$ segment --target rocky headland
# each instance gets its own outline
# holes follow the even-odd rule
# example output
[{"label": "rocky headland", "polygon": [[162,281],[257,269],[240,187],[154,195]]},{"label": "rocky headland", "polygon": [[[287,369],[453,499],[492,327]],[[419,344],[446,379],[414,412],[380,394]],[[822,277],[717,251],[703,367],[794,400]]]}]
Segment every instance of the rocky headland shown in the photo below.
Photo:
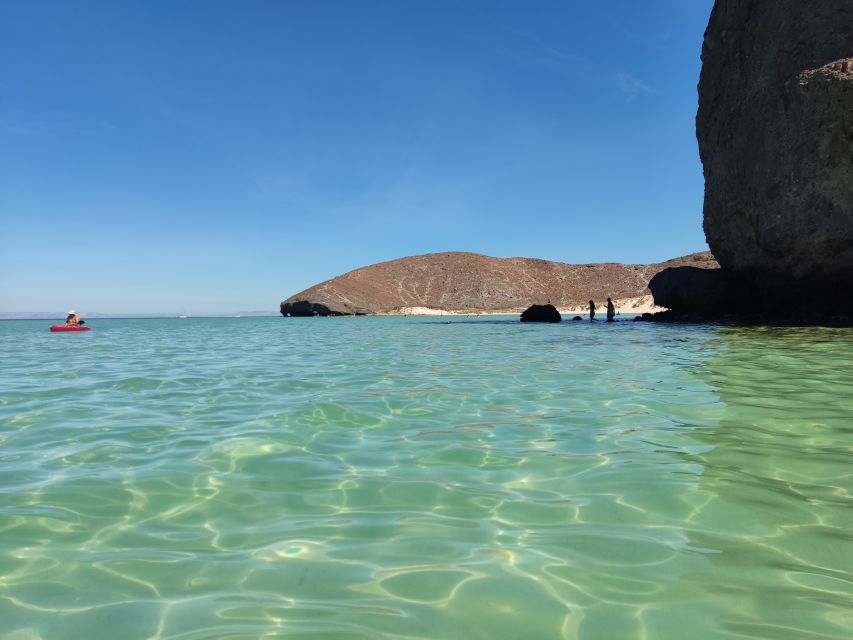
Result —
[{"label": "rocky headland", "polygon": [[704,40],[697,120],[697,135],[705,177],[704,228],[708,244],[722,269],[703,273],[683,268],[660,273],[649,283],[657,304],[671,308],[661,319],[734,319],[738,321],[846,324],[853,318],[853,0],[716,0]]},{"label": "rocky headland", "polygon": [[719,266],[709,252],[697,253],[656,264],[625,264],[615,263],[569,264],[530,258],[497,258],[473,253],[448,252],[407,257],[360,268],[309,288],[286,299],[279,306],[283,316],[357,315],[406,313],[413,309],[470,313],[495,312],[520,312],[532,304],[551,304],[562,310],[581,309],[590,298],[600,303],[610,295],[622,311],[630,313],[642,310],[641,302],[650,295],[647,282],[656,274],[670,267],[692,266],[701,269],[715,268]]}]

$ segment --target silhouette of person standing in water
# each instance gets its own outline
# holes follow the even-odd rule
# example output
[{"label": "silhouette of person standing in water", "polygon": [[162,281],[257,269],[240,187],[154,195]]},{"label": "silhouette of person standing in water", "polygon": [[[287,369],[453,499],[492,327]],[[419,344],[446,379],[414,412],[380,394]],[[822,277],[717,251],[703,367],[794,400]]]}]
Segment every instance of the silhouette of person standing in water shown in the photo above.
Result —
[{"label": "silhouette of person standing in water", "polygon": [[610,297],[607,297],[607,305],[606,309],[607,315],[607,322],[615,322],[615,307]]},{"label": "silhouette of person standing in water", "polygon": [[593,300],[589,300],[589,313],[590,321],[594,321],[595,315],[596,307]]}]

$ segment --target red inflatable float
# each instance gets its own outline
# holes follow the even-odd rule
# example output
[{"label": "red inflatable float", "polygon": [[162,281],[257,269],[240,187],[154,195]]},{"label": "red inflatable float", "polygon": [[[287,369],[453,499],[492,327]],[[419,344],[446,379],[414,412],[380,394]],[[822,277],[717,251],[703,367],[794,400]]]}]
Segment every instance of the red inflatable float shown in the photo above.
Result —
[{"label": "red inflatable float", "polygon": [[72,332],[89,331],[90,327],[85,326],[73,325],[54,325],[50,327],[50,332]]}]

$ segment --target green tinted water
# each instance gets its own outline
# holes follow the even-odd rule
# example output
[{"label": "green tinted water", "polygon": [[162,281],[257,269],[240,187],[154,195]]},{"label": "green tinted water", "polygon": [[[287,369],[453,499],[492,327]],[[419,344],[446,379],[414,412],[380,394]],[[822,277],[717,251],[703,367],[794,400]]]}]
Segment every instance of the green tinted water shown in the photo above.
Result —
[{"label": "green tinted water", "polygon": [[125,639],[369,638],[663,640],[740,638],[849,640],[853,626],[853,464],[853,333],[842,330],[735,329],[637,324],[525,326],[509,319],[343,318],[339,319],[236,318],[209,320],[92,320],[89,334],[49,334],[45,322],[0,322],[0,639]]}]

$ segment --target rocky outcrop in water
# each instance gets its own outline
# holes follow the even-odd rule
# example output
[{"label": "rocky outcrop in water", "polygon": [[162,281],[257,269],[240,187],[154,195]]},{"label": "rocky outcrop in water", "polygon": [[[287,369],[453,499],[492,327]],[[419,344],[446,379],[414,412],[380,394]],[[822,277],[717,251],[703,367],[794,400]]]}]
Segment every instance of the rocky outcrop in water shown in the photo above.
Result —
[{"label": "rocky outcrop in water", "polygon": [[298,317],[321,316],[364,315],[371,315],[372,311],[359,307],[351,307],[343,305],[330,305],[304,300],[283,301],[280,306],[280,311],[283,316]]},{"label": "rocky outcrop in water", "polygon": [[520,320],[524,322],[560,323],[562,319],[561,315],[557,309],[551,304],[539,305],[534,304],[521,313]]},{"label": "rocky outcrop in water", "polygon": [[452,311],[493,311],[518,312],[533,303],[549,300],[557,307],[564,308],[585,304],[588,299],[603,300],[609,296],[617,300],[635,298],[650,295],[647,285],[652,276],[666,267],[688,265],[712,268],[719,266],[708,252],[698,253],[659,264],[621,264],[617,263],[569,264],[529,258],[498,258],[472,253],[447,252],[408,257],[360,268],[314,286],[283,301],[280,305],[282,315],[300,316],[313,315],[348,315],[372,313],[393,313],[412,308],[425,308]]},{"label": "rocky outcrop in water", "polygon": [[280,306],[281,315],[295,317],[328,316],[350,315],[346,310],[339,308],[334,308],[327,305],[306,300],[298,300],[290,302],[283,302]]},{"label": "rocky outcrop in water", "polygon": [[[853,313],[853,0],[717,0],[705,35],[696,130],[706,179],[704,227],[709,246],[723,269],[740,277],[738,287],[754,287],[753,307],[767,312],[787,307],[818,307],[836,314]],[[715,279],[714,289],[733,278],[726,276]]]}]

